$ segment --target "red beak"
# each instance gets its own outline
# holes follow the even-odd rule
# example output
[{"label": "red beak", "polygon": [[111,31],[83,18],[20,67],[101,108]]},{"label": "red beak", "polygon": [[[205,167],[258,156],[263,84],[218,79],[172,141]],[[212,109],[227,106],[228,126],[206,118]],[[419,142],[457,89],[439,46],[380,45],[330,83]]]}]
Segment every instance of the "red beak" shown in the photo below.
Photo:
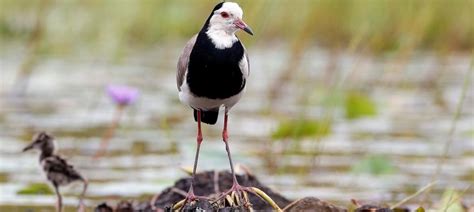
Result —
[{"label": "red beak", "polygon": [[240,19],[238,19],[234,22],[235,26],[236,26],[246,32],[251,35],[253,35],[253,32],[249,26]]}]

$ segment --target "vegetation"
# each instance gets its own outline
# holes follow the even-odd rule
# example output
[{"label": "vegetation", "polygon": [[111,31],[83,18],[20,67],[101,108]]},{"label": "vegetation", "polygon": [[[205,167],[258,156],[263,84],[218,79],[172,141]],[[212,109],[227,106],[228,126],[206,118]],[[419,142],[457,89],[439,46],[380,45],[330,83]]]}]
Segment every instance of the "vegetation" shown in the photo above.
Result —
[{"label": "vegetation", "polygon": [[[283,0],[263,0],[259,1],[238,1],[246,12],[244,18],[254,29],[256,36],[251,39],[244,37],[246,43],[279,40],[289,43],[298,42],[302,34],[312,43],[331,48],[347,48],[364,42],[364,48],[374,53],[381,53],[393,51],[408,51],[412,49],[433,49],[441,51],[452,50],[468,51],[473,48],[474,26],[472,22],[472,1],[462,0],[411,1],[367,0],[358,1],[328,0],[317,1],[307,0],[291,1]],[[119,3],[111,0],[100,1],[86,0],[57,1],[45,0],[2,0],[0,10],[0,42],[7,43],[14,41],[25,41],[34,32],[40,5],[44,5],[44,24],[41,52],[46,53],[64,54],[75,53],[86,48],[105,54],[121,54],[131,48],[162,44],[175,39],[186,39],[202,26],[203,18],[195,17],[206,17],[210,8],[218,1],[194,1],[178,0],[174,1],[154,0],[123,1]]]},{"label": "vegetation", "polygon": [[[255,37],[241,36],[246,45],[257,47],[279,44],[287,47],[281,63],[270,73],[278,75],[262,96],[269,106],[265,110],[264,118],[284,112],[274,110],[281,97],[290,94],[297,97],[300,110],[284,116],[301,118],[280,120],[275,130],[269,134],[267,149],[250,149],[260,154],[266,164],[264,171],[288,174],[292,177],[301,177],[301,181],[312,186],[339,186],[343,183],[325,185],[319,182],[304,182],[315,173],[334,172],[338,174],[368,174],[382,177],[399,172],[397,161],[376,152],[363,152],[357,156],[351,151],[341,151],[352,147],[341,145],[340,150],[330,146],[324,138],[339,129],[340,123],[349,120],[373,117],[385,111],[383,107],[377,107],[372,87],[395,87],[421,93],[438,98],[439,102],[429,100],[415,107],[424,107],[428,104],[446,104],[433,112],[428,110],[419,117],[427,122],[436,121],[445,122],[443,118],[453,113],[452,126],[446,138],[444,131],[433,132],[436,137],[420,137],[434,146],[441,140],[446,140],[442,153],[419,155],[415,152],[407,157],[430,157],[438,164],[429,185],[409,185],[413,196],[406,197],[403,201],[444,211],[461,211],[462,203],[472,192],[471,186],[464,191],[447,189],[440,200],[438,193],[451,184],[450,180],[442,179],[443,165],[451,163],[451,145],[457,141],[456,124],[459,118],[472,118],[472,114],[464,112],[462,107],[469,108],[469,92],[472,87],[472,67],[466,74],[465,81],[456,111],[450,106],[451,94],[458,91],[450,86],[455,78],[451,67],[446,67],[453,53],[471,54],[474,47],[473,0],[436,0],[430,1],[394,0],[268,0],[250,1],[236,0],[245,10],[244,20],[254,29]],[[21,63],[18,68],[18,84],[22,84],[21,78],[28,78],[45,57],[83,59],[84,55],[95,60],[111,59],[120,62],[137,52],[146,53],[148,48],[158,51],[181,50],[174,47],[183,45],[183,41],[200,29],[209,10],[218,0],[208,1],[170,0],[72,0],[64,1],[42,0],[0,0],[0,48],[3,52],[22,51]],[[154,154],[182,153],[179,132],[186,136],[194,135],[179,124],[188,117],[179,112],[166,115],[156,112],[160,117],[156,123],[165,134],[166,139],[173,142],[169,148],[150,148],[149,140],[144,138],[131,139],[130,149],[111,151],[112,156]],[[436,60],[431,74],[422,74],[427,78],[412,80],[411,70],[405,72],[406,65],[418,59],[416,53],[425,51]],[[396,131],[378,133],[367,130],[355,132],[348,139],[374,141],[394,138],[389,133],[400,135],[412,135],[413,131],[431,129],[429,125],[416,129],[397,126]],[[105,126],[87,126],[77,129],[56,129],[56,136],[82,140],[100,135],[107,130]],[[379,78],[368,83],[358,78],[368,72],[363,64],[368,54],[376,55],[369,60],[386,65],[380,72]],[[20,189],[17,193],[21,195],[53,194],[48,184],[34,183]],[[322,153],[337,160],[350,154],[351,159],[349,165],[331,164],[327,167],[318,165]],[[323,58],[327,70],[312,70],[309,61]],[[50,115],[61,114],[53,107],[38,105],[34,108]],[[153,93],[162,81],[143,81],[134,81],[143,88],[152,85]],[[402,122],[411,124],[412,120],[401,115],[394,121],[389,116],[392,126]],[[165,58],[140,65],[146,66],[173,60],[173,69],[176,58]],[[19,136],[19,140],[30,140],[34,127]],[[329,57],[309,54],[316,52],[313,47],[322,47]],[[474,137],[474,129],[460,128],[462,135]],[[8,173],[0,173],[0,183],[8,182],[11,178]],[[472,180],[474,175],[473,171],[462,176],[464,182]],[[346,53],[354,56],[354,62],[341,61]],[[392,142],[412,142],[411,136],[405,136]],[[151,139],[162,142],[154,126]],[[6,122],[11,120],[9,115],[0,115],[0,120]],[[143,125],[138,125],[122,131],[142,129]],[[394,75],[401,76],[396,82],[387,80]],[[223,153],[221,149],[209,155],[219,155],[219,161]],[[130,166],[120,167],[115,170],[129,170]],[[393,200],[399,199],[402,194],[393,195]],[[437,193],[437,198],[430,198],[430,193]],[[296,87],[293,93],[284,90]],[[83,149],[73,149],[77,155]],[[99,83],[110,81],[104,77]],[[447,181],[437,185],[437,180]],[[11,206],[0,206],[0,210]],[[270,140],[287,141],[279,143]],[[425,187],[414,193],[421,186]]]},{"label": "vegetation", "polygon": [[347,94],[345,102],[345,109],[346,117],[349,119],[354,119],[367,116],[375,116],[376,114],[376,106],[375,104],[368,96],[361,93],[356,92],[352,92]]},{"label": "vegetation", "polygon": [[24,195],[48,195],[53,194],[53,192],[50,187],[46,184],[42,183],[33,183],[26,186],[18,191],[17,194]]},{"label": "vegetation", "polygon": [[277,129],[273,132],[272,137],[274,139],[278,139],[291,138],[296,140],[307,137],[320,137],[328,135],[330,132],[330,126],[331,126],[329,122],[323,122],[315,120],[296,120],[294,121],[285,121],[280,123]]}]

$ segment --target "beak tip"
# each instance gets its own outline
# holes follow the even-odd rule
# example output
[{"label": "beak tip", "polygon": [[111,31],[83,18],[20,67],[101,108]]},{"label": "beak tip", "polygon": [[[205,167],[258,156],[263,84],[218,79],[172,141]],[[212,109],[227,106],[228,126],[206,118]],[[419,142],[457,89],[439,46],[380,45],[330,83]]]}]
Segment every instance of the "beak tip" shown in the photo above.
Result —
[{"label": "beak tip", "polygon": [[244,31],[253,36],[254,34],[252,30],[248,27],[247,27],[243,29]]}]

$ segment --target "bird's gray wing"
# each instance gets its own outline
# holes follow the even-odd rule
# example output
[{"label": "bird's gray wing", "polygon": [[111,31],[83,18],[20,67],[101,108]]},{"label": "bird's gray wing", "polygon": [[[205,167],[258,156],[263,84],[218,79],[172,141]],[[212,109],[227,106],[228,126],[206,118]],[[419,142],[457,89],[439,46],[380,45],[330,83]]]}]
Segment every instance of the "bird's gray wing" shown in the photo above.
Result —
[{"label": "bird's gray wing", "polygon": [[188,41],[181,54],[178,61],[177,68],[177,72],[176,77],[178,90],[181,91],[181,89],[180,88],[184,81],[185,74],[187,70],[190,56],[192,50],[196,41],[197,35],[196,33],[189,41]]}]

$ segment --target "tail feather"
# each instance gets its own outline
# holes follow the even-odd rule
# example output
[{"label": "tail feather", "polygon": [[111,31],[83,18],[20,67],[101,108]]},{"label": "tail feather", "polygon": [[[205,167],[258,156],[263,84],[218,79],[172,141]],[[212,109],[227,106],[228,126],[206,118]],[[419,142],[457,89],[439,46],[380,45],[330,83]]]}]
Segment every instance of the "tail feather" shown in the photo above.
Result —
[{"label": "tail feather", "polygon": [[[219,110],[213,110],[209,111],[201,111],[201,122],[212,125],[214,125],[217,121],[219,113]],[[194,109],[194,118],[196,122],[197,120],[197,110]]]}]

